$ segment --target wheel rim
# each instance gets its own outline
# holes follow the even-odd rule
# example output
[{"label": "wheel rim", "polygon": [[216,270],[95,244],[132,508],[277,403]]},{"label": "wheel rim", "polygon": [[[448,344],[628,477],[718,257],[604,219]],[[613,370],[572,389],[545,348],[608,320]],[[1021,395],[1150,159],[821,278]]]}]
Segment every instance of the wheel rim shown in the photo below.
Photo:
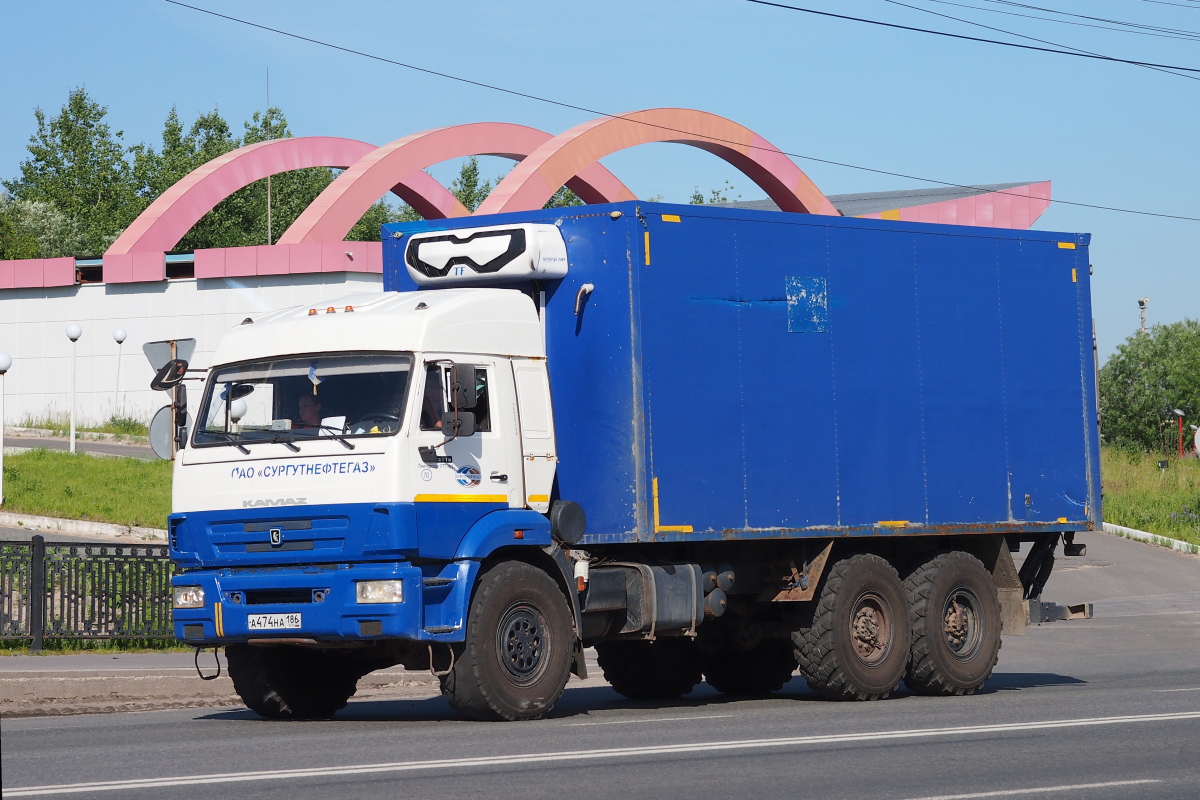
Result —
[{"label": "wheel rim", "polygon": [[977,654],[982,642],[982,630],[980,608],[980,602],[975,594],[965,587],[959,587],[948,594],[942,616],[944,640],[951,655],[959,661],[969,661]]},{"label": "wheel rim", "polygon": [[872,667],[884,662],[891,649],[894,629],[891,607],[882,596],[874,592],[865,592],[858,597],[854,604],[850,618],[850,637],[856,657],[867,666]]},{"label": "wheel rim", "polygon": [[537,681],[545,670],[548,661],[546,655],[549,645],[549,635],[544,616],[535,606],[525,602],[517,602],[510,606],[503,615],[497,630],[496,649],[499,660],[511,682],[518,686],[527,686]]}]

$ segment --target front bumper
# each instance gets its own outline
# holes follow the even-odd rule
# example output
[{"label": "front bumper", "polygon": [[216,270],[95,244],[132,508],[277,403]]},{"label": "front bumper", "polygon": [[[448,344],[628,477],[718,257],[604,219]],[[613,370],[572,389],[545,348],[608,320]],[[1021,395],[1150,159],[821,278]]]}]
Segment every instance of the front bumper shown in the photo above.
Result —
[{"label": "front bumper", "polygon": [[[461,561],[441,565],[433,572],[406,563],[342,564],[298,567],[206,570],[190,571],[172,576],[172,586],[202,586],[205,596],[203,608],[173,610],[175,637],[187,645],[212,646],[267,639],[306,639],[329,643],[347,643],[393,638],[428,641],[463,641],[466,604],[479,562]],[[359,604],[356,599],[356,583],[362,580],[398,580],[403,582],[403,603]],[[300,614],[300,627],[274,630],[250,629],[249,615],[286,616]]]}]

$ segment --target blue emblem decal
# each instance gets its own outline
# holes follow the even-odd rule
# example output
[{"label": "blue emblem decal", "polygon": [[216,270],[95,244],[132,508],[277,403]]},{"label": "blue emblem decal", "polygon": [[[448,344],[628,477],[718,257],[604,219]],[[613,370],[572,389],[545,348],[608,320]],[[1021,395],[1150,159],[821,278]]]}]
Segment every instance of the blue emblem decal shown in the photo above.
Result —
[{"label": "blue emblem decal", "polygon": [[457,469],[457,480],[459,484],[465,487],[474,487],[479,485],[481,479],[479,470],[474,466],[465,466]]}]

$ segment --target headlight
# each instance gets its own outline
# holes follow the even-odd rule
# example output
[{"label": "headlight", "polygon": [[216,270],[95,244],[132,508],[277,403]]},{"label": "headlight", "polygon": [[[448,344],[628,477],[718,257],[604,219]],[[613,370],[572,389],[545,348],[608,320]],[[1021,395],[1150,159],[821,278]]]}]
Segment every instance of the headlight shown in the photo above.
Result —
[{"label": "headlight", "polygon": [[204,607],[204,601],[205,595],[203,587],[199,586],[175,586],[173,589],[173,608],[179,609],[200,608]]},{"label": "headlight", "polygon": [[399,580],[383,580],[381,581],[365,581],[357,583],[357,602],[361,604],[396,603],[403,602],[403,582]]}]

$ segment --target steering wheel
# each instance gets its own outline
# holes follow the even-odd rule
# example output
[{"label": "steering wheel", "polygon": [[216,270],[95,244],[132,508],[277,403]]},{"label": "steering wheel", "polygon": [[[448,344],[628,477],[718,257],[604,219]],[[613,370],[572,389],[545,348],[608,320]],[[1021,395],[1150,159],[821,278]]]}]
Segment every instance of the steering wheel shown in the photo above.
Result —
[{"label": "steering wheel", "polygon": [[[381,431],[389,433],[399,429],[399,417],[381,412],[374,412],[362,416],[359,423],[360,425],[366,423],[377,423],[376,427],[380,427]],[[382,423],[382,425],[377,424]]]}]

